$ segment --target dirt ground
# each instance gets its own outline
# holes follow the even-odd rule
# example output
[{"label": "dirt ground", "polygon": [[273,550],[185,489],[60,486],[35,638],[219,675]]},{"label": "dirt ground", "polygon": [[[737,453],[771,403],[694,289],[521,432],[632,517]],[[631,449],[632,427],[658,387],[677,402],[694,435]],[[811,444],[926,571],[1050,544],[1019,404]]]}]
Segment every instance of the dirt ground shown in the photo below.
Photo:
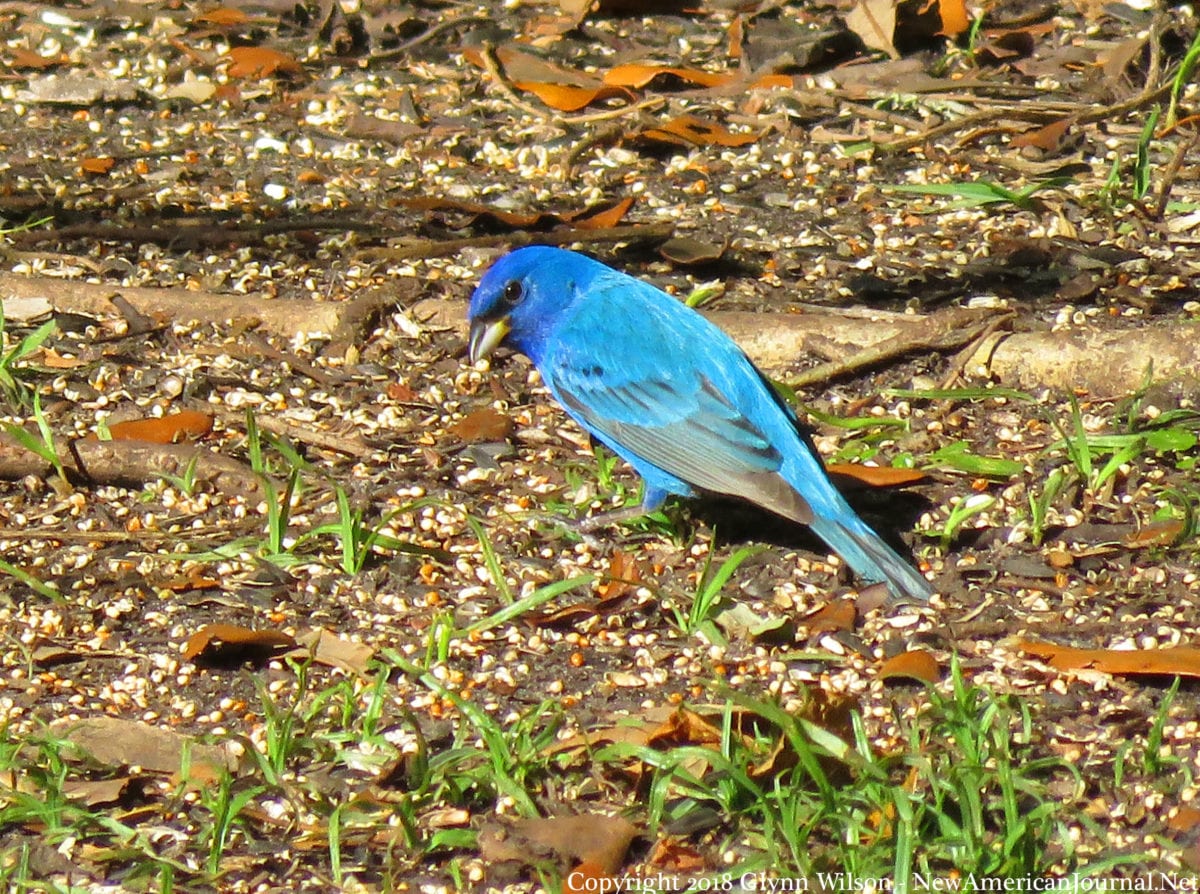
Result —
[{"label": "dirt ground", "polygon": [[[713,679],[761,697],[798,698],[805,686],[853,699],[880,743],[920,701],[921,685],[879,673],[890,657],[927,650],[943,680],[955,655],[969,679],[1030,706],[1037,750],[1077,767],[1082,785],[1064,796],[1082,861],[1139,854],[1163,869],[1197,866],[1195,657],[1148,653],[1195,644],[1200,621],[1195,529],[1198,414],[1186,370],[1160,363],[1158,382],[1127,382],[1100,355],[1045,387],[989,371],[979,349],[1021,333],[1087,344],[1097,333],[1170,331],[1181,346],[1196,344],[1199,194],[1189,79],[1173,80],[1197,32],[1187,6],[1018,5],[989,11],[972,43],[909,30],[890,59],[839,24],[850,4],[657,5],[643,15],[607,5],[582,15],[548,4],[366,3],[348,14],[329,4],[234,4],[114,3],[2,5],[0,136],[6,338],[0,372],[9,421],[37,442],[47,426],[70,483],[10,431],[0,456],[3,648],[0,698],[11,743],[41,734],[49,723],[104,717],[261,746],[265,693],[286,701],[298,678],[278,653],[324,629],[344,648],[311,668],[319,687],[362,673],[388,649],[416,663],[437,653],[435,678],[501,721],[554,698],[577,730],[709,698]],[[900,347],[859,368],[828,369],[797,391],[827,461],[922,470],[904,487],[845,478],[852,503],[928,572],[940,595],[927,607],[882,606],[867,592],[849,617],[832,611],[856,586],[813,536],[747,507],[707,499],[583,541],[560,521],[634,500],[638,482],[624,466],[596,456],[521,359],[501,353],[486,369],[465,364],[462,319],[473,284],[494,257],[529,240],[572,246],[681,296],[719,283],[705,307],[719,322],[748,311],[771,333],[811,316],[844,327],[756,355],[783,385],[822,363],[843,364],[882,326],[970,308],[952,337],[907,329]],[[290,840],[303,830],[254,817],[218,882],[191,880],[196,890],[325,890],[324,863],[302,846],[269,854],[272,835]],[[69,442],[117,422],[187,410],[212,419],[197,443],[220,458],[191,466],[193,431],[169,432],[158,449]],[[407,883],[456,886],[444,851],[386,863],[371,838],[346,852],[365,891]],[[390,680],[382,726],[412,724],[433,744],[450,736],[449,702],[400,672]],[[721,609],[743,604],[753,620],[721,616],[719,644],[680,621],[711,574],[745,545],[761,546],[730,575]],[[35,851],[40,876],[130,885],[131,860],[62,847]],[[190,800],[169,810],[120,748],[142,783],[119,806],[191,835]],[[337,496],[387,538],[345,560]],[[37,298],[52,303],[57,329],[18,363],[9,353],[44,321]],[[16,818],[0,826],[0,845],[12,855],[46,830]],[[330,768],[329,787],[380,785],[377,769]],[[1158,761],[1127,761],[1132,742],[1144,749],[1162,710]],[[504,605],[592,574],[509,619]],[[442,821],[475,829],[496,806]],[[625,62],[642,68],[617,86],[600,81]],[[1116,667],[1114,652],[1139,652],[1139,668]],[[474,880],[472,847],[454,851]],[[189,844],[161,845],[186,864]],[[696,70],[731,76],[704,84]]]}]

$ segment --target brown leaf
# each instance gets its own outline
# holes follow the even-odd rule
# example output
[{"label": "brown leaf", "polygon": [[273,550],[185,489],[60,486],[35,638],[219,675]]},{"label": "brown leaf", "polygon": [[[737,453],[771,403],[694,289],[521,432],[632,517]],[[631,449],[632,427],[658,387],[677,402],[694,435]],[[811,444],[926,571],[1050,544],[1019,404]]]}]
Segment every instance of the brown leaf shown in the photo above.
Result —
[{"label": "brown leaf", "polygon": [[40,359],[41,364],[46,367],[52,369],[72,369],[88,365],[88,361],[75,357],[66,357],[60,354],[54,348],[45,348]]},{"label": "brown leaf", "polygon": [[513,431],[513,422],[510,416],[490,407],[486,407],[471,412],[447,428],[450,433],[469,443],[504,441]]},{"label": "brown leaf", "polygon": [[96,176],[108,174],[115,165],[115,160],[110,157],[85,157],[80,160],[80,170],[85,174]]},{"label": "brown leaf", "polygon": [[937,34],[948,37],[954,38],[967,31],[971,24],[971,18],[963,0],[930,0],[926,8],[936,5],[941,27]]},{"label": "brown leaf", "polygon": [[1133,548],[1166,547],[1175,544],[1186,531],[1186,526],[1183,519],[1164,519],[1151,522],[1125,537],[1123,542],[1126,547]]},{"label": "brown leaf", "polygon": [[596,589],[603,598],[608,599],[620,596],[639,585],[642,579],[642,570],[641,566],[631,553],[618,551],[614,554],[611,560],[608,573]]},{"label": "brown leaf", "polygon": [[634,135],[641,139],[686,147],[715,145],[730,147],[738,147],[757,142],[762,133],[734,133],[717,123],[686,114],[672,119],[658,127],[649,128]]},{"label": "brown leaf", "polygon": [[896,28],[896,7],[895,0],[858,0],[845,18],[845,24],[863,43],[869,49],[883,52],[892,58],[899,58],[899,54],[893,42]]},{"label": "brown leaf", "polygon": [[531,864],[545,860],[554,860],[564,868],[586,864],[591,868],[584,870],[593,878],[615,875],[622,868],[629,845],[637,835],[637,828],[623,817],[592,814],[588,815],[520,819],[510,823],[492,824],[480,831],[479,842],[481,854],[486,862],[513,862]]},{"label": "brown leaf", "polygon": [[613,68],[604,74],[603,82],[610,86],[642,89],[656,80],[660,89],[672,79],[705,87],[723,86],[736,80],[737,75],[730,73],[715,73],[700,69],[667,66],[652,64],[626,63]]},{"label": "brown leaf", "polygon": [[409,403],[417,401],[418,395],[416,391],[407,384],[400,382],[392,382],[387,385],[386,392],[389,399],[404,403]]},{"label": "brown leaf", "polygon": [[1112,674],[1125,675],[1173,675],[1195,677],[1200,676],[1200,647],[1174,647],[1141,650],[1082,649],[1041,641],[1020,640],[1016,645],[1020,650],[1045,660],[1050,666],[1060,670],[1090,669]]},{"label": "brown leaf", "polygon": [[69,62],[63,54],[53,57],[45,57],[33,51],[19,47],[15,47],[8,50],[12,57],[10,67],[16,69],[27,69],[44,70],[60,66]]},{"label": "brown leaf", "polygon": [[934,684],[940,680],[941,672],[938,662],[931,654],[923,650],[911,650],[894,656],[882,663],[877,676],[882,680],[912,680]]},{"label": "brown leaf", "polygon": [[845,477],[874,488],[901,487],[927,480],[927,475],[919,470],[902,468],[868,466],[857,463],[832,463],[826,466],[826,471],[832,476]]},{"label": "brown leaf", "polygon": [[225,7],[218,7],[199,14],[193,19],[193,23],[221,27],[234,27],[246,24],[250,21],[249,15],[242,10]]},{"label": "brown leaf", "polygon": [[577,229],[603,229],[617,226],[635,202],[635,197],[627,197],[609,205],[602,204],[585,209],[577,215],[568,219]]},{"label": "brown leaf", "polygon": [[810,634],[814,636],[824,633],[833,633],[853,630],[857,619],[857,610],[856,603],[851,600],[840,600],[828,603],[806,617],[805,622]]},{"label": "brown leaf", "polygon": [[721,730],[694,712],[682,708],[675,711],[655,730],[647,737],[646,745],[664,750],[691,745],[710,745],[719,744],[722,740]]},{"label": "brown leaf", "polygon": [[[214,417],[210,414],[189,410],[184,410],[157,419],[153,417],[112,423],[108,428],[112,441],[138,441],[159,444],[172,444],[199,439],[210,433],[213,427]],[[95,433],[87,435],[87,440],[97,440]]]},{"label": "brown leaf", "polygon": [[137,779],[134,777],[125,776],[116,778],[99,780],[67,780],[62,783],[62,794],[70,800],[79,802],[88,807],[107,806],[115,804],[123,798],[126,792]]},{"label": "brown leaf", "polygon": [[532,93],[546,105],[559,111],[574,112],[584,108],[592,103],[618,96],[629,98],[630,94],[626,90],[614,86],[602,85],[595,87],[582,87],[566,84],[526,81],[514,81],[513,86],[520,90]]},{"label": "brown leaf", "polygon": [[272,657],[281,650],[296,647],[296,640],[288,634],[274,630],[257,630],[231,624],[220,623],[207,625],[189,638],[183,651],[184,660],[191,661],[201,659],[210,663],[238,663],[249,660],[262,660]]},{"label": "brown leaf", "polygon": [[179,773],[185,748],[189,749],[193,770],[205,767],[204,772],[234,771],[238,760],[223,746],[203,744],[171,730],[162,729],[143,722],[113,717],[93,717],[80,720],[60,720],[53,725],[64,739],[77,746],[102,765],[112,767],[136,766],[153,773]]},{"label": "brown leaf", "polygon": [[1011,146],[1015,148],[1033,147],[1046,152],[1054,152],[1058,150],[1072,123],[1074,118],[1064,118],[1039,128],[1027,131],[1014,137],[1011,142]]},{"label": "brown leaf", "polygon": [[293,75],[302,73],[303,69],[299,62],[290,56],[269,48],[253,46],[231,47],[228,53],[231,63],[227,70],[227,75],[232,78],[265,78],[276,74]]},{"label": "brown leaf", "polygon": [[327,630],[318,628],[299,635],[296,639],[297,647],[285,656],[303,660],[309,658],[317,664],[337,668],[354,675],[365,677],[375,653],[372,647],[342,638]]}]

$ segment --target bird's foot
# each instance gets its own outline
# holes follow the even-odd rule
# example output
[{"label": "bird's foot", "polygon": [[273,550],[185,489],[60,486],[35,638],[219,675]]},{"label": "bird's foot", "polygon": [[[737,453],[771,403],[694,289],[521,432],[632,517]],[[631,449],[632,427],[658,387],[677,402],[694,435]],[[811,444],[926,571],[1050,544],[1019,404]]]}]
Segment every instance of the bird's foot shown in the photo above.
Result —
[{"label": "bird's foot", "polygon": [[641,504],[598,513],[574,522],[573,526],[578,533],[586,535],[600,528],[620,524],[646,515],[646,509]]}]

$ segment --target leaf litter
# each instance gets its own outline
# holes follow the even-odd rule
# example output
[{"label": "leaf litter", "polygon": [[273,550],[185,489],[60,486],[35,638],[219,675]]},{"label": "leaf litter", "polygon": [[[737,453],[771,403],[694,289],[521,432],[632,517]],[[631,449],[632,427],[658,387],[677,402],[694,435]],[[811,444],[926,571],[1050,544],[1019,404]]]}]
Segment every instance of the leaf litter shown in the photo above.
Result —
[{"label": "leaf litter", "polygon": [[[638,746],[711,749],[687,768],[718,787],[722,741],[758,748],[757,775],[782,775],[799,760],[789,739],[752,736],[756,715],[680,709],[733,691],[776,699],[838,755],[854,735],[839,718],[860,710],[879,754],[891,754],[902,715],[928,709],[926,689],[956,660],[973,682],[1029,702],[1040,752],[1071,756],[1090,786],[1075,860],[1152,853],[1155,865],[1187,865],[1191,791],[1169,767],[1195,768],[1194,693],[1163,689],[1162,676],[1190,675],[1196,620],[1194,390],[1174,354],[1195,327],[1195,168],[1184,130],[1145,128],[1152,107],[1178,106],[1181,129],[1195,88],[1179,73],[1197,31],[1189,12],[1048,7],[1036,22],[987,13],[977,34],[955,4],[841,5],[839,15],[784,3],[729,9],[577,4],[554,10],[409,11],[369,2],[356,11],[188,9],[156,4],[8,10],[10,81],[1,114],[11,153],[0,209],[11,225],[47,220],[7,235],[9,272],[56,301],[93,281],[105,303],[54,307],[55,328],[41,352],[9,354],[24,325],[8,319],[1,369],[9,419],[44,449],[11,448],[3,499],[6,728],[26,769],[48,769],[60,734],[93,756],[68,770],[64,794],[169,845],[98,862],[87,858],[103,835],[62,841],[57,864],[32,845],[43,823],[14,821],[4,845],[38,854],[53,874],[118,884],[148,872],[184,887],[242,890],[275,871],[295,890],[339,871],[374,890],[402,880],[485,882],[491,814],[519,814],[511,881],[529,884],[529,867],[599,879],[646,866],[709,873],[743,856],[734,813],[696,809],[655,840],[639,787],[589,750],[609,731],[644,722]],[[859,363],[841,342],[794,336],[768,366],[783,382],[828,359],[804,388],[824,455],[856,464],[862,510],[912,539],[943,597],[930,611],[874,611],[815,542],[742,508],[703,503],[687,514],[578,541],[558,520],[636,499],[636,482],[587,447],[520,363],[464,370],[459,336],[409,313],[417,296],[462,300],[492,253],[532,237],[574,243],[684,296],[701,280],[724,279],[716,311],[754,313],[760,335],[786,332],[789,319],[871,305],[852,326],[869,334],[890,311],[908,320],[959,305],[1005,310],[961,340],[911,336]],[[470,776],[483,742],[531,705],[558,721],[592,783],[574,800],[544,775],[500,792]],[[728,578],[711,617],[687,618],[709,567],[749,540],[769,546]],[[689,268],[663,263],[656,247],[672,234],[727,247]],[[376,815],[367,795],[388,760],[413,784]],[[152,443],[86,437],[109,419],[154,421]],[[170,295],[150,327],[105,296]],[[1119,791],[1109,774],[1127,740],[1150,749]],[[223,851],[213,824],[221,791],[244,811]],[[463,771],[431,797],[422,774],[443,755]],[[229,640],[262,646],[204,668],[194,661]],[[187,765],[205,768],[206,793],[171,794]],[[243,761],[207,760],[205,738],[238,743]],[[316,816],[286,812],[305,774]],[[278,848],[280,814],[305,830],[304,842]],[[579,827],[607,830],[601,852],[578,846]],[[329,837],[347,817],[341,864],[332,870]],[[526,752],[530,767],[559,753],[548,740]],[[340,752],[326,743],[350,728],[360,739]],[[22,382],[42,396],[40,418],[22,398]],[[897,816],[880,811],[874,833],[894,828]],[[862,44],[898,59],[872,63]]]}]

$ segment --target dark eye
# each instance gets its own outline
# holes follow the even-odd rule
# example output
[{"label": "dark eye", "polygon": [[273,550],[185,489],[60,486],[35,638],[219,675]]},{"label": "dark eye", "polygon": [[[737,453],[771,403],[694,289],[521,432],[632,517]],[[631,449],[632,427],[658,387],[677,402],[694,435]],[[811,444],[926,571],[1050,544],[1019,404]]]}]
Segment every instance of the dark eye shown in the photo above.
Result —
[{"label": "dark eye", "polygon": [[504,290],[502,298],[505,303],[509,305],[514,305],[521,301],[524,296],[524,288],[521,282],[515,280],[508,283]]}]

